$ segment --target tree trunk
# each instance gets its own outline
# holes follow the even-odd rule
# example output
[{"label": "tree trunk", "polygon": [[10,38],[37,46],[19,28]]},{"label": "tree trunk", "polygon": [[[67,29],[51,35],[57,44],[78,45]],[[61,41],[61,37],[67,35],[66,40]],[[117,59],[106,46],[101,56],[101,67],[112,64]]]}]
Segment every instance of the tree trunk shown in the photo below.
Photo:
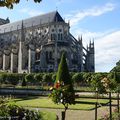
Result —
[{"label": "tree trunk", "polygon": [[62,120],[65,120],[65,111],[62,111]]},{"label": "tree trunk", "polygon": [[68,106],[66,107],[65,105],[65,109],[66,110],[62,111],[62,120],[65,120],[66,116],[66,112],[68,108]]}]

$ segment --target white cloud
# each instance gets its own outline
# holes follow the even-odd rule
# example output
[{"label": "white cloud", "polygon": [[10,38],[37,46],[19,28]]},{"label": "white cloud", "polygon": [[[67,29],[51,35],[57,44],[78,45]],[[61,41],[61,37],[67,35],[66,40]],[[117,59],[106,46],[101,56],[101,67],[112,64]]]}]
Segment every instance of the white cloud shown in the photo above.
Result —
[{"label": "white cloud", "polygon": [[28,14],[30,17],[38,15],[45,13],[44,12],[37,10],[28,8],[24,8],[19,11],[21,13]]},{"label": "white cloud", "polygon": [[99,71],[110,71],[115,65],[118,60],[120,60],[120,51],[119,53],[120,49],[120,31],[114,31],[116,32],[112,32],[112,33],[100,38],[95,40],[95,47],[96,63],[96,70]]},{"label": "white cloud", "polygon": [[80,30],[76,30],[75,33],[76,39],[78,34],[80,35],[81,33],[83,40],[83,44],[85,48],[88,43],[89,45],[90,39],[93,40],[94,38],[95,44],[95,62],[96,72],[108,72],[115,66],[116,62],[118,62],[120,59],[120,30],[110,30],[103,32],[91,32],[87,30],[79,29]]},{"label": "white cloud", "polygon": [[86,46],[90,40],[94,39],[98,39],[107,35],[115,31],[116,30],[110,30],[103,32],[93,32],[83,29],[75,28],[77,29],[72,30],[72,33],[74,33],[74,35],[77,39],[79,35],[80,37],[82,34],[83,40],[83,44]]},{"label": "white cloud", "polygon": [[99,16],[106,13],[114,10],[115,8],[115,4],[109,3],[108,3],[103,6],[96,6],[90,9],[88,9],[81,11],[73,12],[70,14],[66,16],[69,21],[70,18],[71,25],[75,25],[79,23],[79,21],[80,21],[86,17],[91,16]]},{"label": "white cloud", "polygon": [[62,5],[60,4],[71,3],[75,1],[73,0],[56,0],[58,1],[55,0],[56,7]]}]

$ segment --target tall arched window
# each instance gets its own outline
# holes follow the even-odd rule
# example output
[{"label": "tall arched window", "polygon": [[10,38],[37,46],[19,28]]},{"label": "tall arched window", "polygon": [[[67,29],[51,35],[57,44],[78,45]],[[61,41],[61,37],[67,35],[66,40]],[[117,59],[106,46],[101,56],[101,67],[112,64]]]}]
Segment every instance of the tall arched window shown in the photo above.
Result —
[{"label": "tall arched window", "polygon": [[49,54],[49,59],[52,59],[52,51],[50,51]]},{"label": "tall arched window", "polygon": [[46,60],[48,60],[48,51],[46,51]]}]

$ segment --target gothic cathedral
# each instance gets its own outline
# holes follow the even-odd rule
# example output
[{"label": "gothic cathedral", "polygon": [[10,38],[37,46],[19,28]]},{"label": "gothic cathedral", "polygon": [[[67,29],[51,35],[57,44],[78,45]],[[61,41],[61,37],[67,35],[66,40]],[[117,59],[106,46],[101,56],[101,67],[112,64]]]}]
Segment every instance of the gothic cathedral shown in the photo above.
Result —
[{"label": "gothic cathedral", "polygon": [[82,43],[82,37],[79,37],[78,40],[70,33],[70,27],[68,22],[67,24],[56,10],[55,12],[51,12],[46,14],[34,17],[20,21],[12,23],[10,23],[9,19],[3,20],[5,19],[0,19],[0,71],[12,72],[21,73],[42,72],[50,72],[57,71],[58,66],[62,52],[64,51],[66,55],[67,61],[69,68],[70,71],[80,71],[93,72],[95,71],[95,67],[94,46],[94,42],[90,42],[89,47],[85,48]]}]

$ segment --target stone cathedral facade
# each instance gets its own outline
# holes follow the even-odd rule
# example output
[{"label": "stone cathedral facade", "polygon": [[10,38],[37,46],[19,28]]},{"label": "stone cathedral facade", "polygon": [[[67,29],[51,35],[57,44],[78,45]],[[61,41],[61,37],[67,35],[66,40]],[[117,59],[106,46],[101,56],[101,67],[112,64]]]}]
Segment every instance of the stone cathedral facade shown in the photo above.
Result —
[{"label": "stone cathedral facade", "polygon": [[70,71],[85,71],[94,72],[95,70],[94,45],[94,41],[92,44],[90,41],[89,47],[85,48],[82,43],[82,37],[77,40],[70,32],[70,27],[68,22],[67,24],[56,10],[55,12],[53,12],[38,16],[12,23],[10,23],[9,19],[3,20],[5,19],[0,19],[0,71],[14,72],[21,73],[42,72],[48,72],[57,71],[57,70],[61,55],[63,51],[65,52],[67,61],[69,68]]}]

